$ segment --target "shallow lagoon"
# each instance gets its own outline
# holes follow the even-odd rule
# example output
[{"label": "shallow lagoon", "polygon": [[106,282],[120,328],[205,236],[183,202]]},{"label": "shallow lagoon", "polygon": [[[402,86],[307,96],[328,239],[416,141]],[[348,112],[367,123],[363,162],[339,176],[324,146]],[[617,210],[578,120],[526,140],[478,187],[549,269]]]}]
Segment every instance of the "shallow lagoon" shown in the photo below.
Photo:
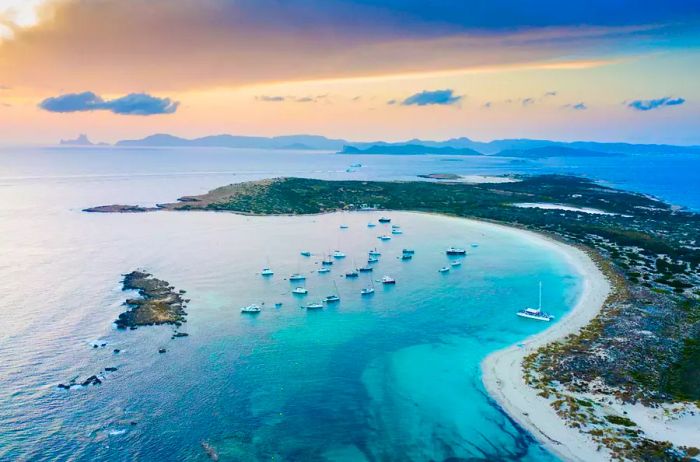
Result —
[{"label": "shallow lagoon", "polygon": [[[1,361],[9,367],[0,380],[0,457],[46,460],[74,456],[74,460],[207,460],[200,441],[208,440],[224,460],[444,460],[450,458],[500,458],[506,460],[545,460],[550,457],[488,400],[480,383],[479,362],[488,352],[513,343],[546,326],[513,316],[524,303],[536,303],[537,281],[544,281],[546,308],[558,316],[575,303],[580,279],[561,257],[508,230],[437,215],[392,212],[393,221],[405,231],[386,243],[375,238],[390,226],[366,227],[367,222],[379,218],[378,212],[296,217],[248,217],[219,213],[162,213],[130,215],[96,215],[72,211],[55,213],[64,217],[60,226],[22,229],[22,217],[2,225],[16,245],[6,248],[1,296],[7,335],[0,342]],[[126,294],[120,290],[119,275],[139,266],[189,292],[188,338],[170,340],[171,328],[164,326],[121,332],[112,327]],[[365,264],[368,249],[377,246],[383,254],[372,278],[388,273],[398,279],[395,288],[376,284],[377,294],[363,299],[359,289],[371,283],[367,274],[353,281],[340,277],[347,269]],[[302,311],[286,276],[297,271],[307,274],[308,300],[317,300],[338,288],[342,302],[319,312]],[[106,375],[103,385],[65,392],[55,385],[78,375],[83,378],[112,365],[120,370]],[[469,253],[462,266],[443,275],[436,270],[448,262],[443,250],[450,245],[467,246]],[[326,276],[315,273],[323,254],[338,248],[347,254]],[[240,306],[265,302],[262,314],[253,317],[240,315]],[[398,260],[403,246],[417,250],[412,262]],[[268,279],[256,274],[268,263],[277,274]],[[91,342],[107,342],[106,348],[91,348]],[[300,257],[300,250],[312,250],[313,257]],[[168,354],[156,353],[164,345]]]}]

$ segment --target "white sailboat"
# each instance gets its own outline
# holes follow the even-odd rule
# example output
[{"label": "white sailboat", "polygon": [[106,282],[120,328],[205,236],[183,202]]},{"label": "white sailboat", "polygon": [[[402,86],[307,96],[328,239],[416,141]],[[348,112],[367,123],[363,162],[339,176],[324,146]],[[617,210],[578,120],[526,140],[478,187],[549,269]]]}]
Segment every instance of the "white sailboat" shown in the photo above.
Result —
[{"label": "white sailboat", "polygon": [[552,320],[554,316],[542,311],[542,284],[540,280],[539,287],[539,303],[537,309],[533,308],[526,308],[523,310],[517,312],[516,315],[524,318],[548,322]]}]

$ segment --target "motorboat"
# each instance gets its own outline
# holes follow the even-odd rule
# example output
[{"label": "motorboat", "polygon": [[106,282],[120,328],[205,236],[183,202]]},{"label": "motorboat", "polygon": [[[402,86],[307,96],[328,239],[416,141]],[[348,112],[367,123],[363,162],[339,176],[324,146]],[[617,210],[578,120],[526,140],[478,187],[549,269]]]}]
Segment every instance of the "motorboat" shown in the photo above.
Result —
[{"label": "motorboat", "polygon": [[453,247],[449,247],[446,251],[447,256],[448,255],[466,255],[466,250],[462,248]]},{"label": "motorboat", "polygon": [[264,267],[266,268],[263,268],[260,274],[263,276],[271,276],[275,273],[268,267]]},{"label": "motorboat", "polygon": [[344,224],[342,224],[338,227],[340,227],[340,229],[348,229],[348,225]]},{"label": "motorboat", "polygon": [[373,256],[370,256],[368,259],[367,263],[370,264],[379,262],[379,259]]},{"label": "motorboat", "polygon": [[295,273],[291,275],[290,274],[289,281],[302,281],[306,279],[306,276],[303,275],[299,273]]},{"label": "motorboat", "polygon": [[301,255],[305,257],[309,257],[311,256],[311,252],[309,251],[303,251],[302,250]]},{"label": "motorboat", "polygon": [[261,307],[255,304],[252,304],[241,308],[241,313],[248,314],[253,314],[260,313],[261,311]]},{"label": "motorboat", "polygon": [[368,228],[372,228],[376,226],[376,224],[371,222],[370,221],[367,225]]},{"label": "motorboat", "polygon": [[413,249],[404,248],[402,251],[403,255],[404,254],[412,255],[415,254],[415,250]]},{"label": "motorboat", "polygon": [[386,275],[381,278],[381,283],[387,285],[396,284],[396,280],[393,278],[387,275]]},{"label": "motorboat", "polygon": [[323,309],[324,307],[325,306],[321,303],[315,302],[314,303],[310,303],[306,305],[303,306],[304,309],[310,310]]},{"label": "motorboat", "polygon": [[370,266],[364,266],[366,267],[361,267],[356,270],[360,272],[361,273],[372,272],[373,270],[374,269]]},{"label": "motorboat", "polygon": [[330,269],[326,267],[321,267],[323,268],[320,268],[316,271],[320,274],[324,274],[330,272]]},{"label": "motorboat", "polygon": [[380,235],[382,236],[378,236],[378,240],[379,239],[383,241],[387,241],[392,239],[393,238],[389,235]]},{"label": "motorboat", "polygon": [[369,251],[369,256],[373,256],[376,257],[381,256],[381,252],[379,252],[376,248],[374,249]]},{"label": "motorboat", "polygon": [[461,266],[462,262],[461,260],[456,260],[450,263],[452,267],[457,267]]},{"label": "motorboat", "polygon": [[391,219],[387,217],[383,216],[384,217],[380,217],[378,220],[379,223],[390,223],[391,221]]},{"label": "motorboat", "polygon": [[446,273],[450,271],[450,267],[443,267],[439,269],[438,272],[442,273]]},{"label": "motorboat", "polygon": [[405,261],[412,260],[413,256],[412,254],[403,254],[402,253],[401,260]]},{"label": "motorboat", "polygon": [[303,287],[297,287],[291,291],[293,292],[291,293],[298,295],[304,295],[308,294],[308,289],[307,289]]},{"label": "motorboat", "polygon": [[346,278],[357,278],[359,275],[360,274],[356,271],[349,271],[351,272],[347,272],[345,275]]},{"label": "motorboat", "polygon": [[338,250],[337,250],[335,251],[334,251],[332,256],[336,259],[341,259],[346,257],[346,255],[342,252]]},{"label": "motorboat", "polygon": [[362,288],[360,292],[361,295],[365,296],[373,294],[375,291],[376,290],[372,287],[368,287],[366,288]]},{"label": "motorboat", "polygon": [[401,229],[397,228],[398,229],[392,229],[392,234],[395,235],[399,235],[403,234],[403,231]]}]

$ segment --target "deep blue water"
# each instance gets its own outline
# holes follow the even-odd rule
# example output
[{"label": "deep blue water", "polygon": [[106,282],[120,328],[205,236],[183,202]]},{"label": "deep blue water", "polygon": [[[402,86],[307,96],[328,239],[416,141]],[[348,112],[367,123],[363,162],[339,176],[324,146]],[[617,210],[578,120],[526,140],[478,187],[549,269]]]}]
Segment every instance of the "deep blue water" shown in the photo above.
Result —
[{"label": "deep blue water", "polygon": [[[109,203],[154,204],[235,181],[284,175],[342,178],[409,179],[420,173],[451,171],[466,174],[487,174],[520,171],[562,171],[556,164],[514,164],[500,158],[447,162],[442,158],[346,157],[315,153],[213,150],[54,150],[0,150],[0,437],[0,460],[207,460],[200,443],[207,440],[223,460],[444,460],[450,457],[526,461],[553,460],[532,438],[514,425],[486,396],[479,378],[479,363],[487,353],[514,343],[545,327],[513,317],[513,312],[536,299],[536,282],[544,281],[546,309],[560,316],[573,305],[579,290],[579,277],[559,254],[510,232],[462,220],[422,214],[392,213],[406,233],[385,244],[375,239],[381,228],[367,229],[366,223],[380,216],[376,213],[335,214],[309,217],[247,217],[216,213],[165,213],[126,215],[84,214],[81,207]],[[189,293],[188,338],[170,341],[171,328],[161,326],[119,333],[111,324],[123,307],[118,275],[142,266]],[[658,174],[644,186],[624,168],[599,164],[568,168],[623,186],[660,196],[684,206],[698,206],[696,187],[677,188]],[[373,277],[391,273],[400,283],[364,300],[357,292],[371,280],[348,281],[338,276],[343,270],[363,263],[368,249],[380,245],[384,254]],[[300,309],[284,277],[297,270],[308,274],[309,301],[335,290],[334,280],[343,299],[338,306],[310,314]],[[442,276],[436,269],[445,264],[444,247],[477,243],[461,268]],[[64,392],[55,384],[97,373],[109,365],[118,367],[100,386]],[[314,274],[320,255],[338,247],[349,255],[327,275]],[[240,316],[241,305],[266,302],[264,312],[254,318]],[[416,258],[408,264],[396,259],[402,247],[416,248]],[[277,274],[268,281],[255,274],[269,262]],[[689,167],[676,177],[676,184],[698,174]],[[363,162],[359,171],[346,173],[347,164]],[[298,256],[303,248],[315,252],[310,260]],[[638,167],[651,177],[652,166]],[[109,344],[104,348],[91,348],[94,342]],[[671,169],[671,160],[655,170]]]}]

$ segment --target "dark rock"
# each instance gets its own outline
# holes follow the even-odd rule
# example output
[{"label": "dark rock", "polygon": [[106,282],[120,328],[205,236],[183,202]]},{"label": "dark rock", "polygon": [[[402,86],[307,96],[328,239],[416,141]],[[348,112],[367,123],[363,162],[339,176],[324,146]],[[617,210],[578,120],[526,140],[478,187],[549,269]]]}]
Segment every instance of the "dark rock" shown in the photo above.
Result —
[{"label": "dark rock", "polygon": [[105,371],[110,372],[112,372],[117,371],[117,367],[105,367]]},{"label": "dark rock", "polygon": [[89,377],[81,384],[82,386],[97,385],[101,384],[103,382],[95,375],[93,375]]},{"label": "dark rock", "polygon": [[119,354],[121,350],[119,349],[114,349],[113,352],[115,354]]},{"label": "dark rock", "polygon": [[65,389],[67,390],[71,388],[71,385],[68,385],[61,383],[59,385],[58,383],[58,388]]},{"label": "dark rock", "polygon": [[165,348],[161,348],[157,351],[162,354],[162,353],[166,353],[167,350]]}]

